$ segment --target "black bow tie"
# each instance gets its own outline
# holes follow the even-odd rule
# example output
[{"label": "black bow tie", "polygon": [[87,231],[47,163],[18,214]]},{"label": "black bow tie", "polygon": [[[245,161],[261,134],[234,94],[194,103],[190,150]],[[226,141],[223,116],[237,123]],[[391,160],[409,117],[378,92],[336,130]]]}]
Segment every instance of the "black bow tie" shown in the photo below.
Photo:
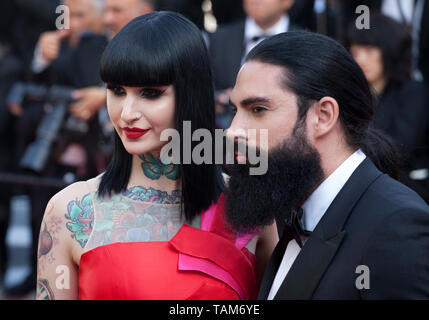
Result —
[{"label": "black bow tie", "polygon": [[300,209],[292,211],[291,216],[285,220],[285,225],[284,230],[281,241],[283,241],[286,247],[289,241],[295,239],[299,246],[302,247],[305,243],[307,239],[311,234],[311,232],[306,230],[302,227],[302,222],[301,222],[304,212],[302,208],[298,208]]}]

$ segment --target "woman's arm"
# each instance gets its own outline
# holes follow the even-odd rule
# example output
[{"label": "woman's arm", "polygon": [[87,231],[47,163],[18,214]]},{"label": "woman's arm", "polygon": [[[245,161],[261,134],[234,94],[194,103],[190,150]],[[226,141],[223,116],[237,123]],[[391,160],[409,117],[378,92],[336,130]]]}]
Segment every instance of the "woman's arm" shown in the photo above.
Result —
[{"label": "woman's arm", "polygon": [[41,226],[39,238],[38,253],[37,280],[36,299],[43,300],[68,299],[78,299],[78,269],[72,258],[70,233],[66,227],[65,213],[67,210],[62,200],[65,195],[60,196],[58,194],[51,199],[47,205]]},{"label": "woman's arm", "polygon": [[259,286],[261,282],[266,268],[274,249],[277,244],[279,240],[277,228],[275,221],[271,225],[264,227],[259,235],[255,254],[257,262],[256,263],[256,274],[258,286]]}]

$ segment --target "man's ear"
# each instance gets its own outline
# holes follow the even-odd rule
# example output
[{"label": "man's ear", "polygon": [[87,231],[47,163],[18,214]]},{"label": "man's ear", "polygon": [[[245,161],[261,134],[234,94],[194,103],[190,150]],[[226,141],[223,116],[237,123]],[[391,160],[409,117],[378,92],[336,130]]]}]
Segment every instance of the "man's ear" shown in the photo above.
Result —
[{"label": "man's ear", "polygon": [[325,135],[332,131],[338,122],[339,114],[339,106],[337,102],[334,98],[328,96],[321,99],[312,106],[313,119],[312,124],[313,128],[312,128],[314,138],[316,139]]}]

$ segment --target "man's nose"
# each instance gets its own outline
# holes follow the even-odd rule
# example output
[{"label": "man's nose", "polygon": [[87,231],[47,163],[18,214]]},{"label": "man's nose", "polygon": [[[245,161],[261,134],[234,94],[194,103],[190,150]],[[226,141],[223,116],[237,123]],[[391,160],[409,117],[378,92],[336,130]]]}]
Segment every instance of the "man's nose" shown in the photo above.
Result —
[{"label": "man's nose", "polygon": [[229,128],[226,131],[226,137],[231,140],[234,140],[238,138],[245,139],[246,139],[247,135],[247,125],[245,119],[244,119],[240,116],[238,112],[237,112],[234,117]]},{"label": "man's nose", "polygon": [[108,27],[112,25],[114,21],[114,17],[112,13],[110,12],[105,12],[103,16],[103,21],[104,25]]}]

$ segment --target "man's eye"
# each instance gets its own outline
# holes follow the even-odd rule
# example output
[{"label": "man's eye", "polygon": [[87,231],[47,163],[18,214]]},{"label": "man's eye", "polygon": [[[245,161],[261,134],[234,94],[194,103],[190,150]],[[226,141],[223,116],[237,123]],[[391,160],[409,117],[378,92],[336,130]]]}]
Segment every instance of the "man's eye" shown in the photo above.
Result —
[{"label": "man's eye", "polygon": [[107,89],[111,91],[115,96],[121,96],[125,95],[125,91],[122,87],[108,84],[107,87]]},{"label": "man's eye", "polygon": [[148,99],[155,99],[162,95],[163,94],[165,90],[162,90],[154,88],[146,88],[141,91],[141,96]]},{"label": "man's eye", "polygon": [[268,110],[264,107],[258,106],[256,106],[252,108],[252,113],[257,114],[263,113],[264,112]]}]

